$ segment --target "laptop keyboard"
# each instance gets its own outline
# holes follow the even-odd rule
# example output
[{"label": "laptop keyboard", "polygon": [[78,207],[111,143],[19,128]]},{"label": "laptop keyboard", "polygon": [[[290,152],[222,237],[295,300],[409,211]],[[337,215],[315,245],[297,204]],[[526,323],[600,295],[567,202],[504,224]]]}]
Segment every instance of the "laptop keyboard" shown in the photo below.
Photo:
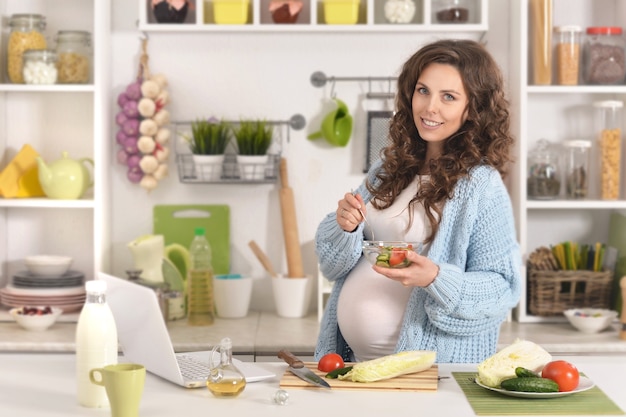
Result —
[{"label": "laptop keyboard", "polygon": [[208,364],[196,358],[190,356],[184,355],[177,355],[176,357],[178,362],[181,373],[185,379],[194,380],[206,380],[210,372],[210,368]]}]

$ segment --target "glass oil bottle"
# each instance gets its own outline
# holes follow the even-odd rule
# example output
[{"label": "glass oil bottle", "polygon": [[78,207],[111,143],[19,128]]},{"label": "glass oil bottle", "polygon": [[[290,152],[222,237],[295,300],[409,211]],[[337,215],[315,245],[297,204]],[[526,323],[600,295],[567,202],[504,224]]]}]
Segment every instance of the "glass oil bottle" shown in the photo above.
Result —
[{"label": "glass oil bottle", "polygon": [[[232,362],[232,344],[231,339],[226,337],[222,339],[220,345],[216,345],[211,352],[210,362],[209,360],[211,370],[206,382],[208,390],[214,395],[218,397],[236,397],[245,389],[246,383],[245,377]],[[219,363],[214,365],[215,357],[219,348]]]}]

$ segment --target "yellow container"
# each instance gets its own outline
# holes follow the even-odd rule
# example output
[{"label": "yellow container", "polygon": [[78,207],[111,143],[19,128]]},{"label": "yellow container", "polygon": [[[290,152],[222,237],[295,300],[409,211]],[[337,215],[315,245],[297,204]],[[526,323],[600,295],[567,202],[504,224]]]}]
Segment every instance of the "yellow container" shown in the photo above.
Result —
[{"label": "yellow container", "polygon": [[215,24],[246,24],[248,20],[249,0],[213,0]]},{"label": "yellow container", "polygon": [[324,18],[326,24],[356,24],[358,20],[360,0],[324,0]]}]

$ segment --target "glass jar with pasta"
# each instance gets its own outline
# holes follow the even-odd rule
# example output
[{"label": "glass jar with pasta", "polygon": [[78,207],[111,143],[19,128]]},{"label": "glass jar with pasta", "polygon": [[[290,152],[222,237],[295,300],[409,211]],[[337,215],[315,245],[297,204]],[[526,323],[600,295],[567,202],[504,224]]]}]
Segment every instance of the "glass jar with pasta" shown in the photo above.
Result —
[{"label": "glass jar with pasta", "polygon": [[595,122],[598,138],[600,160],[601,200],[617,200],[620,196],[620,185],[622,126],[622,116],[623,102],[614,100],[606,100],[592,103],[595,108],[596,118]]},{"label": "glass jar with pasta", "polygon": [[11,16],[9,21],[10,33],[7,46],[7,74],[9,82],[18,84],[24,83],[23,74],[23,55],[25,51],[33,49],[47,49],[47,42],[43,32],[46,26],[45,16],[37,14],[15,14]]},{"label": "glass jar with pasta", "polygon": [[58,70],[58,83],[69,84],[84,84],[89,82],[91,77],[91,64],[92,60],[91,35],[88,31],[63,30],[57,33],[57,45],[56,49],[58,58],[57,64]]}]

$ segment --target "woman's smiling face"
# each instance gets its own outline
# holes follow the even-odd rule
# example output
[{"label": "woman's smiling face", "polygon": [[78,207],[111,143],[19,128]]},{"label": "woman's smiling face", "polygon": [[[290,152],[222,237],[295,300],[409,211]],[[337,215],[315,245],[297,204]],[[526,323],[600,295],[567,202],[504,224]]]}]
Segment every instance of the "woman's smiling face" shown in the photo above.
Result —
[{"label": "woman's smiling face", "polygon": [[459,72],[453,65],[433,63],[427,66],[422,72],[416,84],[412,99],[412,111],[416,127],[421,137],[428,143],[430,148],[433,143],[438,143],[438,149],[444,140],[448,138],[458,131],[467,118],[467,113],[468,98]]}]

